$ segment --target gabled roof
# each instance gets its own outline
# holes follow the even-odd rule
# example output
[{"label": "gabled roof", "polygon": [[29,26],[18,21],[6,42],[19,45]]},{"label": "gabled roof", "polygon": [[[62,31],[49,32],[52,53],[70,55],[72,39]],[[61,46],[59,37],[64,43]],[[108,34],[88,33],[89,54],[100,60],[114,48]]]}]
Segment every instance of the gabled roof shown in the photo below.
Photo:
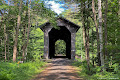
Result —
[{"label": "gabled roof", "polygon": [[[66,19],[62,17],[60,17],[56,19],[58,20],[56,21],[62,21],[60,23],[63,23],[71,25],[71,27],[75,28],[77,33],[78,29],[79,31],[80,26]],[[51,29],[52,27],[51,25],[50,27],[50,22],[47,22],[37,27],[41,28],[40,29],[44,31],[44,29],[48,28],[48,25]],[[58,26],[62,26],[58,24],[59,22],[57,22]]]},{"label": "gabled roof", "polygon": [[64,21],[73,25],[74,25],[74,27],[80,28],[80,26],[76,24],[65,18],[61,17],[57,19],[65,20]]}]

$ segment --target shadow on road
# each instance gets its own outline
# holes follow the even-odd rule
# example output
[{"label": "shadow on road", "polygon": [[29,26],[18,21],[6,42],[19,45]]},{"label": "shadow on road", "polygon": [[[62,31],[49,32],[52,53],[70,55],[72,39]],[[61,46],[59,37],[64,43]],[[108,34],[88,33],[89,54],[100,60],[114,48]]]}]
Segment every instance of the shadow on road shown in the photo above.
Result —
[{"label": "shadow on road", "polygon": [[47,68],[41,73],[37,75],[38,76],[33,79],[34,80],[84,80],[78,76],[74,67],[72,65],[71,67],[72,60],[71,60],[64,58],[65,59],[61,58],[56,58],[52,59],[51,63],[50,61]]}]

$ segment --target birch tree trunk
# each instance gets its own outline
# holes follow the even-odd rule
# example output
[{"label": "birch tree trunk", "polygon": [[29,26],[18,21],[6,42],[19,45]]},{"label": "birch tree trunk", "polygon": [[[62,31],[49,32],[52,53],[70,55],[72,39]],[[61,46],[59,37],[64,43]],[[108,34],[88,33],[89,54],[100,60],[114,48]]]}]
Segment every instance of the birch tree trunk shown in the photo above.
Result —
[{"label": "birch tree trunk", "polygon": [[15,34],[15,40],[13,50],[13,62],[16,62],[16,58],[17,50],[18,39],[19,29],[21,20],[21,16],[22,6],[22,0],[20,2],[19,8],[19,12],[17,22],[17,26]]},{"label": "birch tree trunk", "polygon": [[100,54],[101,66],[104,66],[104,62],[103,53],[102,49],[103,51],[103,38],[102,25],[102,17],[101,4],[101,0],[98,0],[98,12],[99,24],[99,34],[100,46]]}]

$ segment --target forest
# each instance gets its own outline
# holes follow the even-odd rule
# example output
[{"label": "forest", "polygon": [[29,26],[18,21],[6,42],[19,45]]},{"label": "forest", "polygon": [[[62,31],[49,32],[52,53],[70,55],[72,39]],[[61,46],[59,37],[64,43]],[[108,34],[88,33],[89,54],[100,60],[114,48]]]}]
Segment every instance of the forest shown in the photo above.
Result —
[{"label": "forest", "polygon": [[[78,74],[86,80],[95,80],[99,79],[110,80],[108,79],[119,80],[120,78],[120,0],[0,0],[0,80],[30,80],[33,76],[34,75],[40,73],[45,68],[44,66],[48,63],[43,61],[44,47],[44,32],[37,26],[39,26],[49,21],[54,28],[59,29],[59,26],[56,25],[56,20],[58,17],[62,17],[80,26],[80,28],[76,34],[75,43],[76,50],[76,54],[75,59],[72,65],[78,68]],[[56,55],[61,54],[61,55],[65,55],[66,49],[66,43],[62,40],[58,40],[55,44],[55,49]],[[52,8],[52,4],[49,2],[54,2],[55,4],[59,4],[60,8],[62,8],[61,13],[56,13],[54,9]]]}]

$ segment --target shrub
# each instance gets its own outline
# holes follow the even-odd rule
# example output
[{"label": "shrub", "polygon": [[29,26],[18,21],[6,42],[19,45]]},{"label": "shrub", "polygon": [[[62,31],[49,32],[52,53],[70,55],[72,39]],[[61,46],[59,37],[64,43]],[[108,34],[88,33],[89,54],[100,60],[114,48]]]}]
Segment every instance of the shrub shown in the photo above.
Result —
[{"label": "shrub", "polygon": [[6,63],[0,63],[1,64],[0,67],[0,80],[26,80],[32,77],[32,75],[34,75],[36,73],[41,71],[41,69],[40,68],[45,65],[45,62],[40,61],[38,62],[28,62],[19,64],[15,63],[10,63],[4,62]]}]

